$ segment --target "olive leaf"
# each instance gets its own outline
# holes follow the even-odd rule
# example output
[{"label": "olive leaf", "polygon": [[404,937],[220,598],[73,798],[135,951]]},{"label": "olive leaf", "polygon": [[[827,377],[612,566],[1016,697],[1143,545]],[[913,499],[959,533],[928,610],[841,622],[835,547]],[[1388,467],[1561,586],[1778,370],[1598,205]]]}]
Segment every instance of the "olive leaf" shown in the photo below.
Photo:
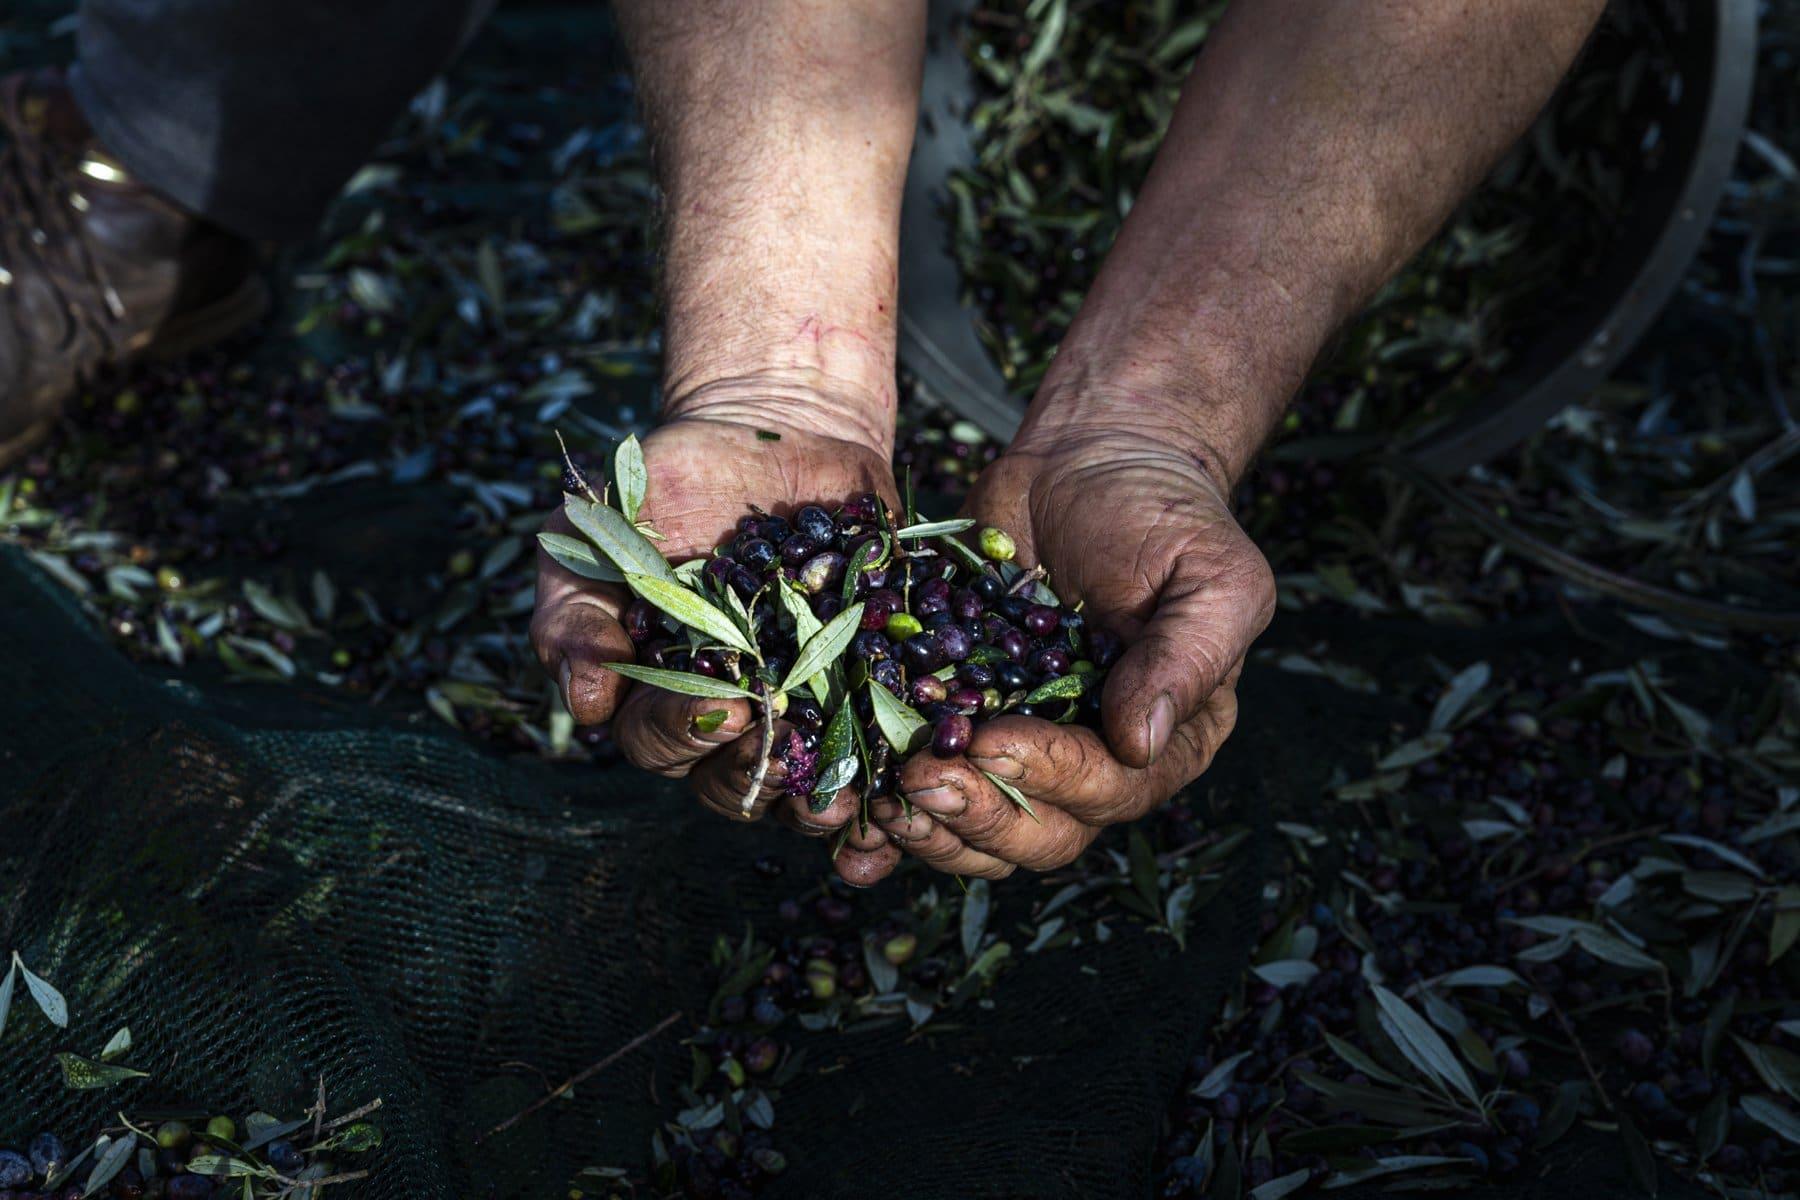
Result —
[{"label": "olive leaf", "polygon": [[909,753],[918,744],[929,725],[916,711],[895,697],[884,685],[871,680],[868,686],[874,717],[885,739],[898,753]]},{"label": "olive leaf", "polygon": [[1652,1151],[1641,1133],[1628,1118],[1620,1114],[1618,1120],[1618,1129],[1626,1150],[1627,1164],[1638,1185],[1651,1197],[1657,1196],[1659,1183],[1655,1161]]},{"label": "olive leaf", "polygon": [[[852,706],[846,702],[835,711],[825,729],[820,745],[820,761],[826,764],[813,791],[814,798],[810,807],[816,813],[828,806],[835,792],[854,778],[861,760],[857,753],[857,730]],[[826,791],[825,784],[842,763],[848,761],[851,765],[849,776],[844,782]]]},{"label": "olive leaf", "polygon": [[803,644],[822,627],[822,623],[812,610],[803,595],[790,585],[782,584],[775,589],[778,601],[795,624],[795,642]]},{"label": "olive leaf", "polygon": [[1770,1096],[1749,1096],[1742,1099],[1740,1103],[1746,1115],[1794,1145],[1800,1145],[1800,1119]]},{"label": "olive leaf", "polygon": [[729,715],[727,710],[721,709],[704,711],[695,717],[692,723],[696,732],[703,733],[711,733],[720,728]]},{"label": "olive leaf", "polygon": [[781,685],[783,691],[793,690],[801,683],[812,679],[837,660],[858,631],[865,606],[861,602],[845,609],[806,639]]},{"label": "olive leaf", "polygon": [[1491,678],[1491,668],[1487,662],[1478,662],[1461,672],[1451,680],[1435,704],[1428,727],[1431,732],[1441,732],[1453,728]]},{"label": "olive leaf", "polygon": [[673,569],[653,544],[615,509],[565,492],[564,512],[575,527],[623,573],[646,575],[674,583]]},{"label": "olive leaf", "polygon": [[1308,1184],[1312,1177],[1312,1168],[1304,1167],[1270,1180],[1254,1188],[1249,1194],[1249,1200],[1280,1200]]},{"label": "olive leaf", "polygon": [[49,1020],[56,1026],[66,1028],[69,1021],[67,1005],[62,995],[48,982],[31,971],[15,951],[12,956],[13,965],[25,983],[29,993]]},{"label": "olive leaf", "polygon": [[982,774],[1003,794],[1026,813],[1035,822],[1041,824],[1041,820],[1036,813],[1029,799],[1017,788],[1009,782],[983,769]]},{"label": "olive leaf", "polygon": [[54,1056],[62,1070],[66,1086],[73,1090],[91,1090],[110,1086],[129,1079],[148,1077],[148,1073],[117,1065],[97,1062],[72,1053],[64,1052]]},{"label": "olive leaf", "polygon": [[1489,965],[1476,965],[1452,971],[1432,980],[1432,985],[1450,988],[1461,987],[1481,987],[1504,988],[1510,986],[1525,987],[1526,983],[1518,974],[1504,967]]},{"label": "olive leaf", "polygon": [[856,588],[862,573],[888,554],[890,543],[887,533],[878,533],[874,539],[859,546],[847,566],[842,586],[842,599],[847,605],[854,597]]},{"label": "olive leaf", "polygon": [[899,529],[895,534],[895,538],[918,539],[932,537],[946,537],[963,532],[975,526],[977,522],[969,517],[951,519],[915,524]]},{"label": "olive leaf", "polygon": [[1733,1040],[1758,1074],[1766,1084],[1796,1100],[1800,1100],[1800,1056],[1779,1046],[1757,1044],[1733,1033]]},{"label": "olive leaf", "polygon": [[1766,878],[1765,872],[1757,863],[1740,853],[1714,840],[1696,835],[1680,834],[1663,834],[1662,841],[1706,851],[1760,879]]},{"label": "olive leaf", "polygon": [[941,537],[937,543],[952,557],[958,560],[964,567],[977,575],[993,574],[991,566],[976,550],[955,537]]},{"label": "olive leaf", "polygon": [[99,1056],[104,1063],[110,1061],[131,1048],[132,1044],[132,1039],[129,1026],[122,1026],[113,1036],[102,1050]]},{"label": "olive leaf", "polygon": [[136,1136],[123,1136],[108,1144],[87,1180],[82,1193],[83,1198],[94,1195],[109,1184],[126,1166],[136,1147]]},{"label": "olive leaf", "polygon": [[1535,1144],[1538,1149],[1544,1149],[1554,1144],[1572,1128],[1587,1094],[1588,1086],[1585,1081],[1569,1080],[1559,1085],[1558,1093],[1545,1116]]},{"label": "olive leaf", "polygon": [[1400,997],[1378,984],[1372,984],[1371,988],[1380,1010],[1378,1023],[1412,1064],[1433,1081],[1453,1088],[1477,1108],[1481,1108],[1479,1094],[1463,1066],[1437,1032]]},{"label": "olive leaf", "polygon": [[3,980],[0,980],[0,1034],[4,1033],[15,987],[17,975],[17,963],[11,963]]},{"label": "olive leaf", "polygon": [[1388,1070],[1359,1048],[1330,1033],[1325,1033],[1325,1039],[1330,1049],[1343,1061],[1353,1069],[1374,1079],[1396,1086],[1407,1087],[1406,1081]]},{"label": "olive leaf", "polygon": [[857,758],[852,754],[833,760],[820,772],[812,792],[813,796],[823,802],[816,811],[821,811],[841,789],[850,785],[856,776],[859,766]]},{"label": "olive leaf", "polygon": [[1024,702],[1030,704],[1035,704],[1051,700],[1078,698],[1086,692],[1091,683],[1091,676],[1079,673],[1073,673],[1057,677],[1039,686],[1027,695]]},{"label": "olive leaf", "polygon": [[189,1173],[217,1178],[235,1178],[263,1175],[264,1169],[249,1161],[243,1159],[218,1155],[200,1155],[189,1161],[186,1168]]},{"label": "olive leaf", "polygon": [[588,543],[568,535],[550,532],[540,532],[537,536],[540,547],[557,563],[578,576],[602,582],[618,583],[624,581],[624,576],[608,562],[603,562]]},{"label": "olive leaf", "polygon": [[1453,1116],[1453,1112],[1421,1092],[1401,1092],[1383,1088],[1338,1082],[1306,1071],[1296,1071],[1295,1077],[1338,1107],[1357,1113],[1369,1119],[1404,1127],[1436,1125]]},{"label": "olive leaf", "polygon": [[733,619],[697,593],[665,578],[626,571],[626,581],[633,591],[648,602],[680,623],[703,634],[718,643],[745,653],[755,654],[755,649]]},{"label": "olive leaf", "polygon": [[625,438],[617,447],[614,456],[614,477],[619,493],[619,503],[622,514],[629,521],[635,523],[645,498],[648,480],[647,471],[640,443],[634,434]]},{"label": "olive leaf", "polygon": [[692,673],[617,662],[606,662],[602,667],[631,679],[681,694],[710,699],[731,699],[754,698],[754,694],[734,683]]},{"label": "olive leaf", "polygon": [[1696,1138],[1695,1149],[1702,1160],[1709,1159],[1724,1145],[1729,1131],[1730,1094],[1725,1088],[1719,1088],[1703,1108],[1696,1120]]}]

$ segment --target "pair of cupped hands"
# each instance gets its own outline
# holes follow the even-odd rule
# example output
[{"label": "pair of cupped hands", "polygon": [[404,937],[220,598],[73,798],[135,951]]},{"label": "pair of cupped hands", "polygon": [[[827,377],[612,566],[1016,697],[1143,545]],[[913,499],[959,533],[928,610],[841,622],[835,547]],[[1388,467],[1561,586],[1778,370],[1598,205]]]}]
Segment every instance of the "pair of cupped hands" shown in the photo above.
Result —
[{"label": "pair of cupped hands", "polygon": [[[811,812],[806,797],[785,797],[780,760],[773,762],[750,813],[739,807],[762,743],[750,703],[687,697],[629,681],[600,664],[633,659],[633,647],[619,620],[631,597],[622,589],[577,577],[541,553],[532,644],[578,725],[612,722],[612,738],[633,765],[687,783],[704,806],[733,821],[773,816],[801,834],[823,838],[849,828],[833,867],[849,883],[867,887],[890,873],[907,853],[954,875],[1001,878],[1021,867],[1041,871],[1071,863],[1107,826],[1147,814],[1203,772],[1237,721],[1236,684],[1246,651],[1273,612],[1274,585],[1267,563],[1231,515],[1225,492],[1201,459],[1158,437],[1115,429],[1028,428],[984,473],[967,500],[963,514],[1012,534],[1022,566],[1042,565],[1065,604],[1081,603],[1088,622],[1119,634],[1126,648],[1103,685],[1102,731],[1007,715],[978,725],[966,754],[946,759],[925,749],[903,763],[897,795],[878,800],[864,829],[855,792],[847,787],[820,813]],[[900,508],[888,448],[809,419],[807,406],[786,395],[778,402],[747,401],[669,420],[642,439],[649,486],[641,515],[665,538],[658,547],[674,563],[727,543],[752,504],[784,516],[808,502],[833,508],[851,495],[872,492]],[[992,784],[983,771],[1009,782],[1032,801],[1035,820]],[[718,726],[702,730],[695,718],[723,707],[728,715]],[[569,532],[560,509],[546,527]]]}]

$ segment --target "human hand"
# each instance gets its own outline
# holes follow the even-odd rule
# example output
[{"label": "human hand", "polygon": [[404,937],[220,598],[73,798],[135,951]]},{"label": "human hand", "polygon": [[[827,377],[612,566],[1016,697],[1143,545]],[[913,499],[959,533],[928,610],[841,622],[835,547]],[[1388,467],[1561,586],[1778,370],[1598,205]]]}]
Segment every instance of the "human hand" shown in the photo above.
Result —
[{"label": "human hand", "polygon": [[[857,811],[855,794],[847,788],[821,813],[810,812],[806,797],[782,797],[782,766],[775,760],[748,814],[740,806],[761,752],[760,717],[749,700],[697,699],[629,681],[601,664],[634,661],[634,647],[621,622],[632,598],[626,589],[577,576],[540,551],[537,599],[530,642],[578,725],[613,721],[613,738],[632,764],[671,778],[684,778],[705,806],[735,820],[758,819],[774,804],[777,817],[800,832],[819,837],[838,831]],[[806,400],[788,389],[780,397],[758,396],[728,403],[713,395],[704,415],[680,416],[645,436],[642,447],[649,483],[640,517],[663,536],[657,547],[673,563],[704,554],[734,537],[737,522],[755,503],[783,516],[812,501],[834,506],[849,496],[873,492],[891,506],[898,504],[887,450],[801,425]],[[837,871],[853,882],[872,881],[891,870],[900,852],[872,825],[866,833],[853,828],[836,861]],[[560,508],[545,522],[548,531],[574,532]],[[726,716],[710,731],[695,723],[701,713],[723,710]],[[778,745],[789,727],[777,722]]]},{"label": "human hand", "polygon": [[[1204,771],[1236,722],[1235,685],[1246,651],[1272,616],[1276,591],[1268,564],[1231,515],[1225,489],[1204,457],[1178,449],[1169,441],[1126,432],[1033,436],[1028,432],[984,473],[966,505],[967,514],[1013,535],[1021,564],[1046,567],[1052,587],[1066,604],[1081,603],[1087,626],[1119,635],[1125,650],[1108,671],[1102,697],[1103,737],[1091,729],[1014,716],[980,724],[965,755],[946,759],[924,751],[906,762],[899,779],[912,813],[894,798],[875,806],[876,821],[911,853],[950,873],[999,878],[1022,866],[1041,871],[1070,863],[1105,826],[1142,817]],[[1035,821],[983,774],[1002,778],[1033,802]]]}]

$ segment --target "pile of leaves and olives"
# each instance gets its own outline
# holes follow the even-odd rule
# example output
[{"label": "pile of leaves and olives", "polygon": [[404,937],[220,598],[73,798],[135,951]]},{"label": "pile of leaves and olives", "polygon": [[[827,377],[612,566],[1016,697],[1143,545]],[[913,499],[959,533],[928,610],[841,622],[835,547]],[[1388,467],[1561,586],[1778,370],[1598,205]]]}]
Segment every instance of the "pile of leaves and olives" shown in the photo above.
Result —
[{"label": "pile of leaves and olives", "polygon": [[[672,566],[655,547],[656,529],[639,519],[648,480],[641,448],[634,436],[619,443],[606,493],[598,495],[571,463],[563,511],[582,537],[540,532],[538,542],[560,565],[588,579],[626,585],[636,597],[622,621],[636,648],[637,662],[605,664],[608,669],[642,683],[705,699],[749,699],[758,703],[763,751],[742,803],[749,812],[775,756],[783,763],[786,793],[810,798],[816,812],[854,786],[866,821],[869,801],[892,793],[902,757],[929,743],[936,755],[955,756],[968,747],[975,722],[1004,714],[1097,724],[1103,672],[1121,652],[1117,635],[1088,627],[1079,610],[1062,607],[1041,569],[1019,567],[1013,538],[998,528],[982,528],[973,547],[959,538],[976,526],[971,518],[920,522],[909,493],[903,521],[872,493],[851,497],[832,512],[810,503],[785,516],[757,509],[741,517],[734,541],[706,556]],[[990,774],[991,781],[1030,813],[1023,794]],[[724,709],[699,717],[723,722]]]},{"label": "pile of leaves and olives", "polygon": [[[359,1156],[382,1145],[381,1128],[364,1119],[382,1106],[379,1098],[338,1116],[329,1115],[322,1078],[316,1103],[298,1118],[286,1119],[258,1110],[237,1117],[186,1106],[157,1109],[135,1107],[84,1142],[42,1129],[17,1149],[0,1145],[0,1196],[7,1200],[86,1200],[95,1196],[126,1200],[317,1200],[327,1189],[368,1178],[371,1170],[333,1165],[344,1156]],[[134,1049],[129,1026],[120,1028],[93,1059],[68,1051],[54,1056],[64,1086],[73,1091],[98,1091],[150,1076],[118,1061]],[[21,983],[47,1021],[66,1029],[71,1015],[65,998],[51,982],[31,971],[15,951],[0,985],[0,1039],[4,1036],[14,997]]]}]

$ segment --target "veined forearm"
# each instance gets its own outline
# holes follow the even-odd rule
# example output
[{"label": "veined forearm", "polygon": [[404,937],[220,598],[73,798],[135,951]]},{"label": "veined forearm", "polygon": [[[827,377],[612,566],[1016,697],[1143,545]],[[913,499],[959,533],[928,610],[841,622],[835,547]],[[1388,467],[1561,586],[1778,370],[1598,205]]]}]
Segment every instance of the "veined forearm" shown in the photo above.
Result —
[{"label": "veined forearm", "polygon": [[665,200],[666,386],[672,414],[739,399],[759,381],[798,396],[820,388],[845,409],[833,418],[890,443],[893,418],[898,220],[903,183],[915,125],[924,31],[922,0],[630,0],[618,6],[636,69]]},{"label": "veined forearm", "polygon": [[1161,439],[1173,430],[1194,431],[1214,473],[1233,480],[1246,468],[1329,336],[1427,239],[1497,155],[1523,131],[1562,77],[1603,6],[1600,0],[1241,0],[1230,8],[1196,64],[1145,187],[1043,386],[1029,426],[1111,427],[1137,422]]}]

